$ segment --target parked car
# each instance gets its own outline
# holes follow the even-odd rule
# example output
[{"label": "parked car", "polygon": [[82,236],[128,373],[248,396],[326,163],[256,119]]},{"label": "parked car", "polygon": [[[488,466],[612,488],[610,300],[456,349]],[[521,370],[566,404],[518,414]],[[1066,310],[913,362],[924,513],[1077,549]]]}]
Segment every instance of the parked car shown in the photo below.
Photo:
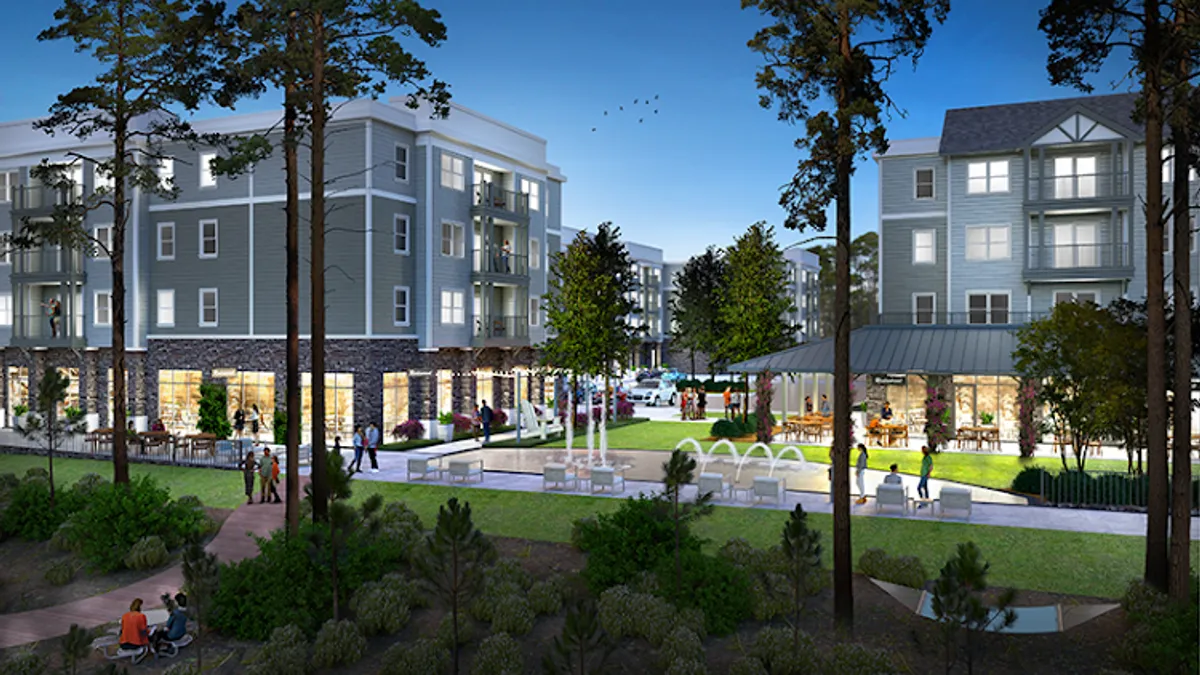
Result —
[{"label": "parked car", "polygon": [[648,379],[640,382],[632,388],[628,399],[635,404],[639,403],[652,406],[664,404],[675,405],[677,394],[674,384],[667,381],[655,379]]}]

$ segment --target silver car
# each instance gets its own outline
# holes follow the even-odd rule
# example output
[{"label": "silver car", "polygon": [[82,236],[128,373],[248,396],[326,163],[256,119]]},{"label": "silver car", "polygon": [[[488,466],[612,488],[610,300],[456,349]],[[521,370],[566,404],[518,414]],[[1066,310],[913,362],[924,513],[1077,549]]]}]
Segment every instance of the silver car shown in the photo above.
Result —
[{"label": "silver car", "polygon": [[665,403],[675,405],[677,392],[673,383],[656,379],[647,379],[636,384],[630,391],[629,400],[634,403],[655,406]]}]

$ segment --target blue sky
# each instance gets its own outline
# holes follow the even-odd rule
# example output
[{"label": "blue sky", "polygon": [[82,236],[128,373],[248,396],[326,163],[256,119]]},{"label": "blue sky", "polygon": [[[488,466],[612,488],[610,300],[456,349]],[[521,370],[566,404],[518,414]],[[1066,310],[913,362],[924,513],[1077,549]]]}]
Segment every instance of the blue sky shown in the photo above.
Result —
[{"label": "blue sky", "polygon": [[[725,245],[757,219],[780,225],[779,187],[790,179],[799,156],[791,144],[799,130],[776,121],[774,112],[760,108],[753,78],[760,61],[744,44],[766,20],[755,11],[741,11],[739,0],[608,0],[598,3],[516,0],[500,3],[469,0],[425,2],[443,12],[449,40],[438,50],[420,50],[437,77],[450,82],[455,101],[548,139],[549,158],[567,174],[563,207],[564,225],[587,228],[607,219],[620,226],[627,239],[664,248],[668,259],[682,259],[712,244]],[[937,136],[945,109],[1077,95],[1074,91],[1050,86],[1045,73],[1046,41],[1037,29],[1039,2],[1033,0],[956,0],[948,22],[938,28],[916,71],[904,66],[891,80],[887,90],[908,115],[889,121],[889,138]],[[0,120],[41,116],[54,98],[91,72],[89,61],[65,42],[36,43],[36,33],[50,23],[56,2],[46,0],[11,9],[0,32],[0,62],[6,63],[10,85],[0,93]],[[856,234],[876,228],[877,187],[874,161],[862,159],[853,182],[853,227]],[[1118,67],[1095,80],[1098,94],[1110,91],[1122,70]],[[277,106],[277,96],[243,104],[243,110],[263,110]],[[630,113],[634,99],[660,97],[648,107],[638,103],[642,124]],[[814,235],[787,231],[778,237],[789,244]]]}]

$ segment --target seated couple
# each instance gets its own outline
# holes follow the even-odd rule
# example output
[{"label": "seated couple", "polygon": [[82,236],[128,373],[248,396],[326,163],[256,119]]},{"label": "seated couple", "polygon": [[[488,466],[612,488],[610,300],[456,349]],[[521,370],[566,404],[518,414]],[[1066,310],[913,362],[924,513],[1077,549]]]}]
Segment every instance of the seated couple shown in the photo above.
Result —
[{"label": "seated couple", "polygon": [[[152,634],[145,615],[142,611],[143,602],[142,598],[135,598],[130,606],[130,610],[121,617],[120,624],[119,644],[122,649],[135,650],[149,646]],[[186,607],[186,596],[182,593],[177,593],[173,600],[165,594],[163,598],[169,612],[169,617],[165,626],[165,631],[153,631],[153,637],[173,641],[181,639],[186,635],[187,615],[183,608]]]}]

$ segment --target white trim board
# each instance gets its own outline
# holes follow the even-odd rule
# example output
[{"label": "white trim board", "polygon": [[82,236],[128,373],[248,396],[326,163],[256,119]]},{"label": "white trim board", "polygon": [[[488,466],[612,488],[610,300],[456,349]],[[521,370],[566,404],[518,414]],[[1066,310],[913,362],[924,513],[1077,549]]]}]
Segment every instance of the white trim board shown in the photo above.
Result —
[{"label": "white trim board", "polygon": [[[150,334],[146,338],[156,340],[285,340],[287,335],[246,334]],[[330,340],[345,340],[349,339],[362,340],[418,340],[419,336],[410,334],[398,335],[385,335],[375,334],[370,336],[358,334],[338,335],[331,334],[325,337]],[[300,334],[298,339],[307,340],[311,339],[311,334]]]},{"label": "white trim board", "polygon": [[[273,194],[251,197],[241,197],[183,202],[172,202],[148,206],[150,212],[157,212],[235,206],[245,206],[251,204],[259,204],[282,203],[286,202],[286,194]],[[417,204],[417,198],[392,192],[370,189],[369,196],[412,204]],[[368,195],[368,190],[364,188],[351,188],[327,193],[325,198],[330,199],[364,197]],[[301,192],[298,197],[302,202],[311,199],[311,192]]]},{"label": "white trim board", "polygon": [[884,221],[907,220],[941,217],[945,217],[948,215],[946,211],[927,211],[925,212],[918,212],[899,214],[880,214],[880,220]]}]

